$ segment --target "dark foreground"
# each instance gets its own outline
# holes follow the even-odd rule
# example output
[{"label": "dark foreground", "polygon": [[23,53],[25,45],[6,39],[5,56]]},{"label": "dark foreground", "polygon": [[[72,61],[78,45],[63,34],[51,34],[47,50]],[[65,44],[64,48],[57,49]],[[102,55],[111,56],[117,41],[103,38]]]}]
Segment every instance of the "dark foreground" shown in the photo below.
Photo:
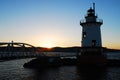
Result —
[{"label": "dark foreground", "polygon": [[106,61],[102,64],[78,64],[81,62],[77,59],[73,58],[66,58],[62,59],[59,57],[51,57],[53,58],[49,57],[39,57],[41,58],[37,58],[30,61],[24,64],[23,66],[27,68],[38,68],[36,69],[44,68],[53,67],[68,66],[98,66],[102,67],[100,66],[105,67],[120,67],[120,60],[112,59],[106,59]]},{"label": "dark foreground", "polygon": [[21,59],[6,61],[0,62],[0,80],[120,80],[120,67],[115,66],[109,67],[103,67],[89,66],[81,67],[83,66],[69,65],[65,65],[57,67],[52,67],[41,69],[42,68],[37,69],[33,69],[25,68],[23,67],[24,63],[30,62],[31,60],[35,60],[37,59],[29,58],[27,59]]}]

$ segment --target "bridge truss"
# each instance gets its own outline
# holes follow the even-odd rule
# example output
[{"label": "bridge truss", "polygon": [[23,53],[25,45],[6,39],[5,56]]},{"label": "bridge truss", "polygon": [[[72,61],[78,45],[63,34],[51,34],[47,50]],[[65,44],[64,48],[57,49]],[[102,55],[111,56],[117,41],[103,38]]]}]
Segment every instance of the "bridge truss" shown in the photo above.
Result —
[{"label": "bridge truss", "polygon": [[36,51],[36,47],[35,47],[32,45],[26,43],[16,42],[12,42],[14,41],[10,42],[0,42],[0,59],[5,58],[14,58],[27,57],[32,57],[37,56]]}]

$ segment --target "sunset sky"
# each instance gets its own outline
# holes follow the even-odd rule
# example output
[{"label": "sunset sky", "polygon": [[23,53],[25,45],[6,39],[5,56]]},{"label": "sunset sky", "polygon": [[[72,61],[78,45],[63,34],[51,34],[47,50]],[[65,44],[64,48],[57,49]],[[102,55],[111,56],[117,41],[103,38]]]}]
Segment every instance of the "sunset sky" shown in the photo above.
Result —
[{"label": "sunset sky", "polygon": [[101,26],[102,38],[102,43],[103,47],[113,48],[116,49],[120,49],[120,0],[0,0],[0,42],[11,42],[12,40],[16,42],[22,42],[41,47],[54,47],[58,46],[60,47],[64,47],[81,46],[81,34],[82,28],[79,23],[80,23],[81,18],[82,20],[86,14],[87,10],[91,7],[92,7],[92,3],[95,2],[96,4],[96,13],[100,19],[103,19],[103,25]]}]

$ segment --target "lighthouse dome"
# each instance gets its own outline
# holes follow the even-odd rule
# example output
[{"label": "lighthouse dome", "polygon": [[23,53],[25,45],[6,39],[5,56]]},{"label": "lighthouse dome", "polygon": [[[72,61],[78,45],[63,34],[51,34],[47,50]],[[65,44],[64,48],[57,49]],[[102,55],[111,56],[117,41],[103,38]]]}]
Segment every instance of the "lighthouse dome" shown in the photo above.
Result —
[{"label": "lighthouse dome", "polygon": [[94,9],[90,8],[87,12],[87,15],[90,16],[95,16],[95,12]]}]

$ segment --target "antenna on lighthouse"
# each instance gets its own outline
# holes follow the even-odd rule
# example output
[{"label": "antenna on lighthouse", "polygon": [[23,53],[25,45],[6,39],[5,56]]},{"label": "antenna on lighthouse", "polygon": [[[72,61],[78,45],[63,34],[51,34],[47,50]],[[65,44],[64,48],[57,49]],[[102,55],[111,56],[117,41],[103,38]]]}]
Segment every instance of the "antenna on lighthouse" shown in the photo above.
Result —
[{"label": "antenna on lighthouse", "polygon": [[93,3],[93,8],[95,14],[95,3]]}]

